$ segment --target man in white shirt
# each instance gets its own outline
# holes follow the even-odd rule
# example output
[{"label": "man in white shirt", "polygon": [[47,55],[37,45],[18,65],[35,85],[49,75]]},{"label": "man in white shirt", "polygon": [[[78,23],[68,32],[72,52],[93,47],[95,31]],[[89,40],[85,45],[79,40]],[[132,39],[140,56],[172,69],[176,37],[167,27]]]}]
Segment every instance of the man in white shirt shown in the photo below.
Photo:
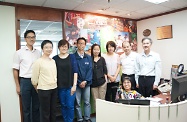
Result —
[{"label": "man in white shirt", "polygon": [[[16,52],[13,59],[13,64],[12,69],[13,67],[13,73],[15,81],[16,87],[16,91],[18,95],[22,95],[21,96],[23,111],[23,116],[24,122],[31,122],[31,120],[34,122],[39,122],[40,120],[39,106],[39,102],[38,95],[36,91],[31,83],[31,75],[33,62],[40,57],[41,54],[39,50],[35,49],[33,46],[35,42],[35,37],[36,39],[35,32],[32,30],[28,30],[24,33],[24,37],[26,42],[26,46],[22,48],[17,51]],[[30,116],[32,115],[32,117]],[[31,113],[32,111],[32,114]]]},{"label": "man in white shirt", "polygon": [[122,47],[124,51],[124,53],[120,55],[120,61],[122,72],[121,81],[123,81],[125,76],[126,78],[127,76],[130,77],[132,86],[131,85],[131,89],[136,90],[137,90],[136,88],[135,73],[135,63],[137,55],[137,53],[130,50],[132,49],[132,48],[129,42],[123,42],[122,45]]},{"label": "man in white shirt", "polygon": [[137,85],[137,88],[139,88],[139,92],[145,97],[149,97],[150,95],[154,95],[153,89],[154,90],[156,90],[160,81],[161,73],[161,60],[159,54],[152,51],[151,52],[152,39],[148,38],[143,38],[142,40],[142,44],[144,51],[144,52],[139,55],[138,56],[136,60],[135,69],[135,77]]}]

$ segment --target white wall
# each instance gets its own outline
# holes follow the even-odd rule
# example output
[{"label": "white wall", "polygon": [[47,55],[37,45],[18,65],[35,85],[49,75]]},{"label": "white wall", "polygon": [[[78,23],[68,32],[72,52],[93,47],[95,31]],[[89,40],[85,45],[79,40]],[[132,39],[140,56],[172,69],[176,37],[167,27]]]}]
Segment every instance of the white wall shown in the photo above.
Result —
[{"label": "white wall", "polygon": [[12,68],[13,55],[16,49],[16,43],[15,24],[15,9],[14,7],[6,6],[1,6],[0,4],[0,36],[1,34],[0,39],[1,44],[0,47],[0,54],[1,58],[0,65],[0,96],[1,112],[1,116],[2,122],[20,122],[20,108],[18,96],[16,93],[15,85],[13,77],[12,69],[11,66]]},{"label": "white wall", "polygon": [[[185,67],[186,70],[187,68],[187,54],[186,56],[187,48],[187,30],[186,32],[187,26],[187,10],[183,11],[171,14],[153,18],[145,20],[139,21],[137,23],[138,32],[137,30],[138,40],[138,52],[142,52],[143,51],[141,41],[143,37],[143,30],[148,29],[152,30],[151,31],[151,35],[149,37],[153,39],[153,41],[152,50],[159,53],[161,57],[162,63],[162,77],[166,79],[170,79],[171,66],[174,65],[172,64],[178,65],[181,63],[183,63]],[[167,25],[172,25],[173,34],[173,38],[169,39],[157,40],[156,35],[156,28],[158,27],[165,26]]]}]

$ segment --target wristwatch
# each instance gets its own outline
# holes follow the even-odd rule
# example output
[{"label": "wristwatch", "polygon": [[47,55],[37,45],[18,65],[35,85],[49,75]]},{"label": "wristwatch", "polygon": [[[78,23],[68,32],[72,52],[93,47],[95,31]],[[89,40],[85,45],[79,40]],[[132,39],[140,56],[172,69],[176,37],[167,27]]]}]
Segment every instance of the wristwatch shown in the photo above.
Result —
[{"label": "wristwatch", "polygon": [[87,84],[87,81],[85,81],[85,84]]}]

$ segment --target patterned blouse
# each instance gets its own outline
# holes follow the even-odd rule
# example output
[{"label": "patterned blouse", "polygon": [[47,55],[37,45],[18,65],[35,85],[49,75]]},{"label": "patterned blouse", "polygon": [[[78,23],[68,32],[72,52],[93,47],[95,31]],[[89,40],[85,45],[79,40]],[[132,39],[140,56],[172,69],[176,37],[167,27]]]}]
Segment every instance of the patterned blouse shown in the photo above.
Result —
[{"label": "patterned blouse", "polygon": [[117,99],[121,98],[121,94],[123,94],[124,99],[139,99],[143,96],[135,90],[130,90],[132,91],[126,92],[126,91],[122,89],[118,89],[116,99]]}]

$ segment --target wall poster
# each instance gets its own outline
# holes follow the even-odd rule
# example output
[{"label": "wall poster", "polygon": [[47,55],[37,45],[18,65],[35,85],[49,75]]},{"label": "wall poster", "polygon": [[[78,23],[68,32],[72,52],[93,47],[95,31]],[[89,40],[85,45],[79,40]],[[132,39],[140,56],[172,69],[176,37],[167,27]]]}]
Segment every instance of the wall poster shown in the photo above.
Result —
[{"label": "wall poster", "polygon": [[119,53],[123,52],[121,45],[123,41],[128,41],[130,42],[132,46],[132,50],[137,51],[137,30],[136,21],[127,20],[118,18],[113,18],[104,16],[100,16],[91,14],[78,13],[70,12],[65,12],[65,20],[64,25],[65,23],[65,28],[66,40],[71,44],[69,52],[73,54],[76,50],[76,39],[80,37],[83,37],[87,39],[87,44],[85,50],[89,50],[90,46],[96,43],[100,45],[101,47],[101,52],[105,53],[106,51],[105,46],[106,48],[106,44],[108,41],[112,41],[116,42],[117,46],[116,52]]}]

